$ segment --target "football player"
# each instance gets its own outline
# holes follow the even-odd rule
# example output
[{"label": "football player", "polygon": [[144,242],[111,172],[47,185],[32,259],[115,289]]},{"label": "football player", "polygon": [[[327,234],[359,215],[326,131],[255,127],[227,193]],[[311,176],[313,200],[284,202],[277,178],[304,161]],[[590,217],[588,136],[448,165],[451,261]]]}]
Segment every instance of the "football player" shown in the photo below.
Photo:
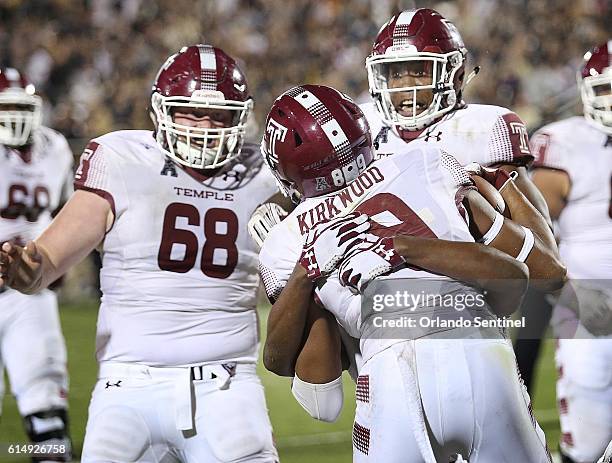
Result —
[{"label": "football player", "polygon": [[[557,221],[561,257],[567,265],[570,284],[557,304],[553,320],[573,321],[574,326],[568,334],[560,333],[556,358],[558,370],[557,397],[562,432],[560,446],[564,462],[594,462],[603,452],[612,437],[612,306],[612,287],[609,282],[612,271],[612,40],[591,49],[587,54],[577,76],[584,114],[547,125],[538,130],[532,140],[532,148],[536,158],[533,180],[545,197],[552,218]],[[574,304],[566,295],[572,291],[579,304]],[[579,339],[570,339],[574,332]]]},{"label": "football player", "polygon": [[[266,366],[279,374],[294,376],[292,389],[295,397],[312,416],[327,421],[335,419],[342,403],[341,377],[341,333],[336,328],[336,320],[347,334],[359,340],[363,357],[357,380],[357,412],[353,431],[354,461],[449,461],[457,452],[473,461],[549,461],[542,434],[528,412],[528,397],[520,385],[511,348],[499,331],[470,335],[481,339],[449,339],[467,336],[445,328],[413,329],[389,339],[362,313],[359,293],[376,277],[394,271],[385,281],[431,283],[443,294],[476,294],[473,285],[488,289],[490,308],[469,308],[460,316],[490,319],[516,311],[527,282],[527,268],[522,262],[546,249],[532,231],[504,218],[473,189],[470,178],[453,157],[434,147],[407,148],[375,163],[368,124],[359,108],[347,97],[328,87],[305,85],[290,90],[277,99],[268,116],[262,152],[286,194],[303,199],[294,211],[270,232],[260,254],[260,268],[268,295],[275,301],[270,313],[264,359]],[[481,238],[485,244],[515,243],[505,252],[474,242],[462,213],[480,224],[487,217]],[[453,320],[460,312],[419,306],[416,319],[436,314]],[[521,194],[507,177],[499,187],[504,193]],[[464,210],[463,197],[478,195]],[[330,313],[312,304],[313,295]],[[495,399],[484,392],[495,390]],[[496,445],[502,433],[507,439]]]},{"label": "football player", "polygon": [[246,122],[253,105],[244,74],[234,59],[217,47],[200,44],[182,48],[162,65],[151,88],[151,112],[156,131],[128,130],[110,133],[93,139],[84,150],[75,178],[76,193],[42,235],[24,248],[4,243],[0,257],[2,283],[29,294],[39,291],[98,246],[102,253],[101,287],[103,294],[99,314],[96,346],[100,374],[90,404],[82,461],[159,461],[170,458],[185,462],[278,462],[262,386],[256,374],[258,331],[256,311],[257,255],[245,227],[255,208],[278,192],[274,179],[264,167],[257,147],[244,143]]},{"label": "football player", "polygon": [[518,115],[506,108],[491,105],[467,104],[463,99],[463,89],[478,72],[478,67],[466,78],[467,50],[459,33],[454,25],[434,10],[421,8],[403,12],[391,18],[379,31],[370,54],[366,60],[369,87],[373,102],[360,105],[372,129],[377,157],[384,157],[396,152],[407,143],[415,146],[424,143],[444,149],[453,155],[464,166],[472,162],[485,166],[494,166],[518,173],[514,183],[547,219],[548,215],[545,201],[530,180],[525,167],[533,158],[529,146],[526,127]]},{"label": "football player", "polygon": [[[397,152],[399,146],[409,142],[412,146],[423,143],[441,147],[456,157],[463,166],[471,162],[517,172],[515,184],[551,225],[546,203],[528,176],[526,167],[533,159],[529,146],[527,129],[518,115],[506,108],[490,105],[466,103],[463,98],[464,89],[479,71],[479,66],[466,76],[467,49],[456,26],[434,10],[422,8],[404,11],[393,17],[380,29],[366,63],[370,93],[374,102],[361,105],[375,137],[374,145],[379,158]],[[520,330],[516,346],[521,355],[519,359],[521,371],[529,374],[539,346],[537,339],[521,339],[526,336],[538,338],[536,324],[545,314],[527,313],[529,326]],[[556,243],[551,240],[548,244],[552,253],[558,254]],[[531,301],[539,292],[531,292],[527,300]],[[528,355],[532,349],[536,351],[535,355]],[[530,311],[527,304],[523,310]],[[537,323],[544,328],[546,323]]]},{"label": "football player", "polygon": [[[72,191],[73,156],[66,140],[61,134],[41,125],[42,101],[24,75],[14,68],[0,68],[0,187],[0,242],[8,241],[21,244],[36,237],[51,221],[52,215],[66,200]],[[34,461],[70,461],[71,447],[68,433],[66,348],[59,321],[57,299],[51,290],[46,289],[34,295],[25,295],[6,287],[0,287],[0,393],[3,387],[2,363],[6,367],[11,386],[30,441],[41,445],[41,449],[48,445],[57,444],[56,453],[35,455]]]}]

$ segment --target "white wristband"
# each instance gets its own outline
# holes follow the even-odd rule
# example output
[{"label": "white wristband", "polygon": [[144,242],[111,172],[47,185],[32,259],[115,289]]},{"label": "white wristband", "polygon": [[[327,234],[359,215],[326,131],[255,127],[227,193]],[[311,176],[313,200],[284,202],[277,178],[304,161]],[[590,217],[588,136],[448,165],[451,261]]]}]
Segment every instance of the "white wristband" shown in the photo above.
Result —
[{"label": "white wristband", "polygon": [[521,262],[525,262],[531,251],[535,243],[535,239],[532,231],[528,228],[521,226],[525,233],[523,245],[519,253],[515,259]]},{"label": "white wristband", "polygon": [[485,245],[489,245],[497,236],[501,230],[503,226],[504,220],[504,216],[497,212],[494,221],[490,228],[482,237],[479,241]]}]

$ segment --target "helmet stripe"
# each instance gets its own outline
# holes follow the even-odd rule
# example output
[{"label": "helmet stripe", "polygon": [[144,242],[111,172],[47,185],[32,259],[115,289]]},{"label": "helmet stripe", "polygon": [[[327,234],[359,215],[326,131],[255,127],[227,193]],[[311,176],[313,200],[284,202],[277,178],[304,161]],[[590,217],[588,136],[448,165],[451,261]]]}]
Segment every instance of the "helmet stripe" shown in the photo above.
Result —
[{"label": "helmet stripe", "polygon": [[607,41],[607,49],[609,60],[609,64],[612,64],[612,39]]},{"label": "helmet stripe", "polygon": [[409,26],[417,10],[410,11],[405,11],[400,14],[397,19],[394,27],[393,34],[393,45],[405,45],[407,42],[408,32]]},{"label": "helmet stripe", "polygon": [[217,90],[217,68],[215,51],[211,45],[198,45],[199,57],[200,57],[201,79],[201,89],[206,90]]},{"label": "helmet stripe", "polygon": [[301,92],[291,96],[301,105],[305,108],[321,127],[332,145],[334,150],[341,164],[346,163],[351,153],[350,144],[345,133],[336,119],[332,115],[330,111],[314,94],[307,90],[301,88]]}]

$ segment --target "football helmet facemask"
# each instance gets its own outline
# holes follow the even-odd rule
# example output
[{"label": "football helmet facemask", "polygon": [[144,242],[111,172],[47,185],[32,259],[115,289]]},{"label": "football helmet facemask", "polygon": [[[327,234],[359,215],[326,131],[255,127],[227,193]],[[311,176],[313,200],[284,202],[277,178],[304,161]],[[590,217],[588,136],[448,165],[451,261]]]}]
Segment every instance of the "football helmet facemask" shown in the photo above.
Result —
[{"label": "football helmet facemask", "polygon": [[[196,169],[213,169],[221,167],[239,156],[244,142],[247,120],[252,110],[253,100],[249,94],[245,76],[234,59],[218,48],[208,45],[199,44],[194,46],[184,47],[177,53],[169,57],[159,71],[153,85],[151,98],[152,118],[156,127],[156,140],[169,157],[181,164]],[[177,123],[174,117],[176,112],[186,113],[195,112],[212,115],[210,127],[200,127]],[[231,121],[228,125],[219,123],[213,119],[215,111],[229,111]]]},{"label": "football helmet facemask", "polygon": [[609,135],[612,135],[612,39],[607,42],[595,47],[586,53],[584,57],[584,62],[577,75],[577,79],[583,106],[584,116],[591,123]]},{"label": "football helmet facemask", "polygon": [[14,68],[0,68],[0,144],[15,147],[20,147],[31,143],[32,137],[36,130],[40,127],[42,118],[42,99],[36,95],[34,85],[30,83],[24,75]]},{"label": "football helmet facemask", "polygon": [[366,64],[370,93],[383,120],[386,124],[410,131],[421,130],[430,125],[443,115],[453,110],[460,101],[467,52],[462,39],[454,25],[434,10],[422,8],[405,11],[389,20],[379,31],[372,52],[366,60]]}]

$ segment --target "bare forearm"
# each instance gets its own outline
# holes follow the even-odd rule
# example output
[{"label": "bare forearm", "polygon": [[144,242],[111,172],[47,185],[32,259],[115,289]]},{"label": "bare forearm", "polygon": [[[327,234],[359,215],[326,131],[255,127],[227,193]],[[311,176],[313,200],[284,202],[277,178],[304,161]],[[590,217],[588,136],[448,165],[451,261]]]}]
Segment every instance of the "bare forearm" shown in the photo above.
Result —
[{"label": "bare forearm", "polygon": [[554,236],[550,227],[544,216],[539,211],[520,190],[517,185],[509,182],[501,193],[504,200],[509,211],[513,221],[532,230],[546,247],[556,256],[558,256],[558,248]]},{"label": "bare forearm", "polygon": [[267,336],[263,356],[264,364],[268,370],[282,376],[292,376],[294,372],[294,366],[302,345],[309,307],[312,299],[313,284],[307,277],[303,268],[298,264],[278,299],[272,306],[268,319]]},{"label": "bare forearm", "polygon": [[113,217],[110,205],[106,200],[90,192],[77,191],[53,221],[36,241],[28,243],[25,249],[7,242],[0,253],[0,265],[5,276],[2,280],[2,285],[8,284],[15,289],[26,294],[32,294],[46,287],[60,277],[73,265],[81,260],[95,248],[103,239],[109,222]]},{"label": "bare forearm", "polygon": [[310,383],[319,384],[329,383],[339,377],[342,372],[341,340],[337,322],[332,314],[318,306],[313,301],[308,312],[308,326],[306,339],[295,364],[295,374],[302,380]]},{"label": "bare forearm", "polygon": [[106,201],[91,193],[78,191],[59,213],[48,227],[35,242],[43,258],[40,288],[46,287],[67,272],[70,268],[83,260],[104,239],[110,207]]},{"label": "bare forearm", "polygon": [[409,263],[434,273],[445,275],[451,278],[475,285],[487,290],[487,299],[496,313],[501,316],[508,315],[518,308],[528,284],[529,271],[526,265],[498,250],[476,243],[460,242],[405,236],[394,237],[394,244],[396,249]]},{"label": "bare forearm", "polygon": [[525,278],[525,266],[509,256],[495,249],[476,243],[443,240],[410,236],[396,236],[394,240],[394,245],[397,251],[411,264],[432,272],[437,273],[473,284],[483,283],[490,279],[502,279]]},{"label": "bare forearm", "polygon": [[515,170],[519,175],[514,181],[519,190],[541,215],[543,219],[549,228],[552,229],[552,223],[548,206],[546,201],[543,195],[531,180],[525,167],[507,166],[501,166],[504,170],[509,171]]},{"label": "bare forearm", "polygon": [[[562,286],[565,278],[566,270],[559,260],[556,254],[556,243],[551,250],[548,234],[550,230],[537,210],[533,207],[510,181],[503,190],[508,202],[505,207],[512,208],[512,220],[505,218],[501,229],[488,246],[498,249],[512,257],[518,257],[527,239],[528,232],[521,227],[528,228],[533,234],[534,242],[525,262],[529,268],[530,280],[533,286],[545,291],[555,290]],[[491,227],[496,214],[492,207],[479,193],[474,191],[467,195],[464,204],[470,214],[471,229],[475,237],[478,238],[485,234]],[[540,233],[544,233],[545,241],[541,238]]]},{"label": "bare forearm", "polygon": [[[557,245],[551,229],[538,210],[534,207],[514,184],[510,182],[502,191],[502,195],[512,217],[512,221],[531,230],[534,236],[534,246],[526,262],[529,267],[533,286],[544,291],[553,291],[562,287],[566,278],[566,267],[561,263]],[[495,245],[495,241],[491,244]]]}]

